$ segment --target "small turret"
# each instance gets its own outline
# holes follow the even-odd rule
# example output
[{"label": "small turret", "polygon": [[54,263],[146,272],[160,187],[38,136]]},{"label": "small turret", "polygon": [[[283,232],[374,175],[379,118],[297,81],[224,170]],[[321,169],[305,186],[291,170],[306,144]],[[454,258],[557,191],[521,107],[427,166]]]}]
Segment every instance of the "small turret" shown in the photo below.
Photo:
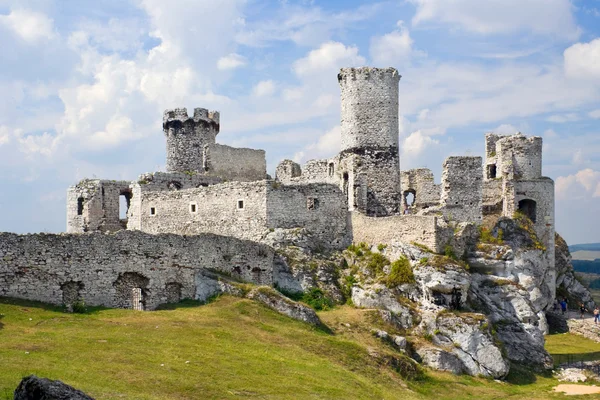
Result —
[{"label": "small turret", "polygon": [[216,111],[209,111],[203,108],[195,108],[193,117],[189,117],[186,108],[178,108],[174,109],[166,110],[163,115],[163,130],[167,139],[167,171],[172,172],[195,171],[202,171],[204,167],[203,158],[204,149],[206,145],[214,144],[220,129],[220,114]]}]

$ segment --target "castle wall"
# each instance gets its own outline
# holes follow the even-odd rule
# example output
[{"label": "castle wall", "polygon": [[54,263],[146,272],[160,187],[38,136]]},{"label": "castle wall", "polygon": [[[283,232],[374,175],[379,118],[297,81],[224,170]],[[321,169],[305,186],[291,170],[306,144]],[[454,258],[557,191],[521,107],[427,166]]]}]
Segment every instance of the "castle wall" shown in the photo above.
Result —
[{"label": "castle wall", "polygon": [[267,222],[268,228],[281,228],[285,229],[306,228],[314,239],[322,242],[323,247],[332,248],[344,248],[350,243],[348,222],[348,209],[345,196],[339,188],[333,185],[316,183],[310,184],[272,185],[267,186]]},{"label": "castle wall", "polygon": [[76,185],[69,188],[67,192],[67,233],[79,233],[95,231],[116,231],[121,229],[125,229],[127,223],[126,219],[120,220],[120,195],[126,195],[129,200],[131,196],[130,182],[126,181],[92,180],[83,180]]},{"label": "castle wall", "polygon": [[266,197],[267,181],[259,182],[230,182],[210,186],[174,191],[140,191],[140,224],[138,229],[151,233],[172,233],[185,234],[212,233],[250,240],[259,240],[267,228]]},{"label": "castle wall", "polygon": [[402,209],[407,206],[406,198],[409,193],[413,193],[414,197],[413,207],[420,209],[438,205],[440,201],[440,185],[436,185],[434,181],[434,176],[430,169],[423,168],[401,171],[401,187],[403,191],[402,200]]},{"label": "castle wall", "polygon": [[205,147],[205,168],[206,174],[219,177],[228,181],[255,181],[267,179],[265,150],[257,150],[246,148],[236,148],[219,144],[212,144]]},{"label": "castle wall", "polygon": [[502,212],[502,205],[503,201],[502,194],[502,190],[503,184],[502,179],[498,179],[486,180],[484,178],[483,185],[483,199],[482,197],[483,214],[490,214],[494,213],[499,214]]},{"label": "castle wall", "polygon": [[443,252],[446,242],[440,240],[438,230],[437,217],[431,216],[400,215],[384,217],[370,217],[358,212],[351,212],[353,243],[365,242],[372,245],[382,244],[391,245],[399,242],[406,243],[416,242],[424,245],[437,252]]},{"label": "castle wall", "polygon": [[523,180],[536,179],[542,176],[542,137],[527,137],[521,134],[517,134],[511,136],[503,137],[496,142],[496,161],[498,174],[514,180]]},{"label": "castle wall", "polygon": [[459,222],[473,222],[479,225],[482,221],[482,212],[483,180],[482,161],[482,157],[448,157],[444,162],[442,175],[441,210],[447,218]]},{"label": "castle wall", "polygon": [[[142,290],[146,309],[153,309],[160,304],[185,298],[196,298],[196,280],[201,278],[201,270],[213,269],[254,283],[272,285],[274,251],[267,246],[232,238],[208,234],[196,236],[152,235],[140,232],[122,231],[115,234],[44,234],[22,235],[0,232],[0,296],[22,298],[56,304],[62,304],[64,295],[70,299],[80,297],[89,305],[125,308],[132,308],[131,289],[139,286]],[[74,296],[72,290],[80,292]]]}]

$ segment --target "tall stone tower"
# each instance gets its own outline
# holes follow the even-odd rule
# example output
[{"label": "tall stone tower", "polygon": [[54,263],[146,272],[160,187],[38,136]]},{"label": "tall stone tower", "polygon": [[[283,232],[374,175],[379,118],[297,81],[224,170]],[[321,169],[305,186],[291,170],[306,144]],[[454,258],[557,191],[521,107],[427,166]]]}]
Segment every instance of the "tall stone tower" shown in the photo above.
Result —
[{"label": "tall stone tower", "polygon": [[363,67],[359,68],[342,68],[337,77],[341,88],[341,140],[340,167],[346,170],[343,174],[343,188],[347,190],[350,207],[373,216],[385,216],[400,212],[401,201],[398,138],[398,89],[400,76],[395,68],[378,68]]},{"label": "tall stone tower", "polygon": [[205,163],[205,149],[208,145],[215,144],[216,136],[219,132],[220,126],[220,122],[219,113],[215,111],[209,111],[203,108],[195,108],[193,117],[189,117],[186,108],[178,108],[171,110],[166,110],[163,115],[163,129],[167,139],[167,172],[198,171],[204,171],[206,166]]}]

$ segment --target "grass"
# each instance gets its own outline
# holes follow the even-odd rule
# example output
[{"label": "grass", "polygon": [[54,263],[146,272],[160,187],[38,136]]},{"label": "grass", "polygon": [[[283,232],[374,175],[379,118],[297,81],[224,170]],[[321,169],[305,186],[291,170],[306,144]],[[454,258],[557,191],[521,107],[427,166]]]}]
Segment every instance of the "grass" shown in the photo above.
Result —
[{"label": "grass", "polygon": [[381,365],[370,356],[367,349],[374,349],[380,354],[402,356],[369,333],[373,326],[393,331],[380,320],[376,311],[342,306],[318,314],[334,333],[329,334],[278,314],[249,300],[222,296],[202,307],[191,301],[166,310],[151,312],[90,308],[86,314],[68,314],[57,308],[38,303],[0,299],[0,399],[8,399],[22,377],[32,373],[52,379],[59,379],[80,389],[97,399],[189,399],[200,398],[221,399],[247,397],[266,399],[374,399],[436,399],[503,398],[507,397],[537,399],[560,397],[548,393],[556,381],[542,376],[518,373],[505,384],[486,379],[429,371],[418,381],[405,380],[389,366]]},{"label": "grass", "polygon": [[580,335],[565,333],[567,334],[555,334],[546,336],[546,349],[552,356],[556,365],[569,361],[583,361],[600,360],[600,343],[590,340]]}]

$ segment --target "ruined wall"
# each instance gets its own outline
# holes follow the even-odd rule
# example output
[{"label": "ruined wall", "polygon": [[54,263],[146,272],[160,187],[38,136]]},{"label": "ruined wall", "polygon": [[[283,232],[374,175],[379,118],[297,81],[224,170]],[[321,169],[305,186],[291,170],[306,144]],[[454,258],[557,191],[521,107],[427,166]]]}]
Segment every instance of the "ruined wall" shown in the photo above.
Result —
[{"label": "ruined wall", "polygon": [[439,204],[441,187],[434,182],[434,176],[430,169],[423,168],[418,168],[405,171],[401,171],[401,187],[403,192],[402,197],[402,210],[407,206],[407,197],[410,192],[414,195],[414,202],[412,206],[416,209],[428,208]]},{"label": "ruined wall", "polygon": [[498,172],[498,176],[506,177],[512,180],[521,180],[536,179],[542,176],[542,137],[527,137],[519,133],[518,134],[501,138],[496,143],[496,167]]},{"label": "ruined wall", "polygon": [[483,185],[483,196],[482,200],[483,212],[484,215],[493,214],[502,214],[503,203],[502,190],[503,184],[502,179],[497,179],[485,180],[484,178]]},{"label": "ruined wall", "polygon": [[165,134],[167,142],[166,148],[167,154],[167,158],[166,167],[168,172],[199,171],[204,171],[204,146],[214,144],[220,128],[220,117],[218,112],[200,108],[195,108],[193,117],[189,117],[186,108],[176,108],[178,109],[166,110],[163,115],[163,130]]},{"label": "ruined wall", "polygon": [[301,168],[299,164],[289,159],[285,159],[280,162],[276,168],[275,179],[280,182],[285,184],[290,183],[293,179],[301,176],[302,172]]},{"label": "ruined wall", "polygon": [[333,248],[346,248],[350,243],[348,221],[348,209],[345,197],[342,191],[334,185],[316,183],[312,184],[271,185],[267,186],[267,222],[268,228],[281,228],[285,229],[298,228],[305,228],[310,232],[313,239],[321,242],[322,247]]},{"label": "ruined wall", "polygon": [[376,218],[363,215],[362,213],[351,212],[353,243],[365,242],[373,245],[382,244],[387,244],[389,245],[400,242],[407,243],[416,242],[424,245],[437,252],[443,252],[446,244],[447,236],[439,237],[437,217],[433,216],[425,216],[403,215]]},{"label": "ruined wall", "polygon": [[359,210],[369,215],[382,216],[399,213],[401,204],[398,141],[398,84],[401,77],[393,67],[384,69],[364,67],[362,68],[342,68],[338,76],[341,92],[341,146],[340,161],[357,156],[362,160],[360,164],[352,162],[354,181],[352,187],[361,186],[360,193],[366,193],[367,198],[365,208],[358,207],[359,201],[349,199],[349,205],[356,204]]},{"label": "ruined wall", "polygon": [[265,151],[246,148],[236,148],[219,144],[213,144],[205,147],[204,153],[204,169],[207,175],[216,176],[228,181],[254,181],[267,179]]},{"label": "ruined wall", "polygon": [[127,226],[127,219],[120,220],[120,195],[124,195],[130,202],[131,194],[130,182],[126,181],[116,181],[93,179],[95,180],[83,180],[76,185],[69,188],[67,192],[67,233],[79,233],[95,231],[115,231],[123,229]]},{"label": "ruined wall", "polygon": [[443,214],[452,221],[463,222],[473,222],[479,225],[482,221],[482,201],[483,191],[482,184],[483,180],[482,161],[482,157],[448,157],[443,163],[441,202]]},{"label": "ruined wall", "polygon": [[272,284],[273,250],[267,246],[227,237],[208,234],[196,236],[151,235],[140,232],[122,231],[115,234],[45,234],[23,235],[0,233],[0,296],[6,296],[40,301],[60,305],[64,300],[82,299],[89,305],[100,305],[108,307],[132,307],[131,290],[135,287],[142,289],[144,309],[153,309],[160,304],[179,299],[195,297],[196,280],[202,269],[212,269],[236,276],[244,280],[268,285]]},{"label": "ruined wall", "polygon": [[[547,248],[550,253],[554,251],[555,230],[554,187],[554,182],[549,178],[542,178],[537,180],[521,181],[515,183],[515,188],[514,209],[519,210],[519,203],[523,200],[533,200],[535,203],[535,219],[534,224],[538,237]],[[522,210],[526,215],[528,210]]]},{"label": "ruined wall", "polygon": [[230,182],[204,187],[172,191],[140,191],[140,208],[139,213],[140,219],[139,230],[151,233],[166,233],[193,234],[207,232],[250,240],[259,240],[267,227],[266,199],[267,181],[259,182]]}]

